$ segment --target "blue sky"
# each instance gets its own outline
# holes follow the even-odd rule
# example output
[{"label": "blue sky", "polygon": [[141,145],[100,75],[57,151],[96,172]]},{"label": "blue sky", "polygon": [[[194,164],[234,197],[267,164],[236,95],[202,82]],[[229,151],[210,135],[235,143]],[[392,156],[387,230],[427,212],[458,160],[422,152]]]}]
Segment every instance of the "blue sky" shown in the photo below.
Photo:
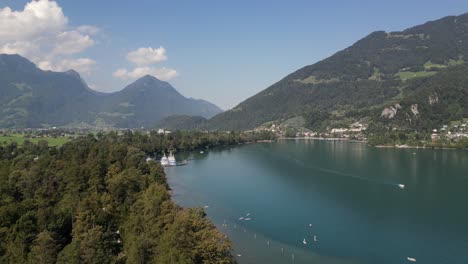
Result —
[{"label": "blue sky", "polygon": [[[129,74],[134,68],[143,67],[159,72],[164,67],[169,81],[178,91],[187,96],[209,100],[224,109],[228,109],[265,88],[301,67],[317,62],[350,45],[375,30],[396,31],[449,15],[457,15],[468,12],[468,1],[457,0],[447,1],[426,0],[362,1],[244,1],[204,0],[194,1],[99,1],[94,0],[66,1],[57,0],[58,4],[67,20],[56,22],[67,28],[60,30],[69,32],[84,25],[95,27],[96,32],[78,30],[81,35],[77,35],[83,42],[75,41],[83,44],[74,54],[56,53],[45,58],[36,56],[34,62],[45,61],[42,65],[51,69],[59,69],[72,65],[71,59],[82,58],[90,59],[79,63],[92,62],[90,69],[83,70],[82,77],[94,88],[101,91],[116,91],[133,81],[138,73]],[[165,50],[163,59],[137,64],[127,59],[127,53],[146,47],[156,50],[162,46]],[[9,7],[13,10],[22,11],[27,1],[4,0],[0,2],[0,8]],[[126,78],[115,77],[117,69],[126,69]],[[33,61],[34,52],[27,50],[29,55]],[[40,42],[34,38],[33,44]]]}]

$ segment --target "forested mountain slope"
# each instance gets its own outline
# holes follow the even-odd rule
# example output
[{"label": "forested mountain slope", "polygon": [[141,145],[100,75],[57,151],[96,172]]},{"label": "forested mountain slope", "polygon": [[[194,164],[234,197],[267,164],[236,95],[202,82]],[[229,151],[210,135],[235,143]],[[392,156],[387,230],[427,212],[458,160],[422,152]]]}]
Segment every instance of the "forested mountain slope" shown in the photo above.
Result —
[{"label": "forested mountain slope", "polygon": [[121,127],[151,127],[165,117],[176,114],[198,115],[208,118],[223,111],[209,102],[185,97],[179,93],[168,83],[147,75],[139,79],[119,92],[107,94],[94,91],[90,89],[77,72],[72,70],[65,72],[59,72],[43,71],[26,59],[18,55],[0,55],[0,128],[8,128],[13,127],[22,128],[26,127],[31,128],[70,125],[85,123],[92,126]]},{"label": "forested mountain slope", "polygon": [[[380,121],[380,114],[387,107],[400,100],[411,101],[411,91],[423,90],[427,93],[436,93],[445,89],[451,90],[456,87],[446,85],[446,78],[452,78],[455,74],[461,78],[467,74],[466,67],[453,68],[464,63],[468,55],[468,14],[452,16],[433,21],[399,32],[374,32],[347,48],[322,61],[302,68],[236,106],[232,110],[219,114],[210,120],[207,128],[224,130],[239,129],[252,129],[266,122],[300,116],[306,117],[308,126],[312,128],[331,126],[335,123],[347,123],[357,121]],[[436,110],[421,114],[422,123],[429,123],[439,120],[439,115],[447,116],[448,110],[441,107]],[[439,97],[440,102],[444,101],[444,105],[450,105],[467,118],[466,105],[452,97]],[[445,92],[461,97],[460,90],[467,92],[465,85],[454,90]],[[426,82],[438,82],[429,86],[421,80],[443,72],[439,77],[431,78]],[[404,122],[403,126],[410,127],[421,122]],[[458,114],[448,118],[455,118]]]}]

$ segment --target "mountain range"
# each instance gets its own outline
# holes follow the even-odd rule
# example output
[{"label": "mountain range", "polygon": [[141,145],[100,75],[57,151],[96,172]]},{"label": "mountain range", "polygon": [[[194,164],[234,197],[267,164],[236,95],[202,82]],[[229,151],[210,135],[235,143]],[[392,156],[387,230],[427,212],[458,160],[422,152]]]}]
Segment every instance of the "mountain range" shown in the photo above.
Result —
[{"label": "mountain range", "polygon": [[468,54],[468,13],[458,16],[450,16],[397,32],[376,31],[370,34],[349,47],[323,60],[295,71],[266,89],[242,102],[232,109],[219,114],[206,122],[205,128],[223,130],[252,129],[267,123],[275,122],[280,123],[293,118],[302,120],[302,125],[311,129],[323,130],[335,127],[345,127],[356,122],[379,124],[383,126],[406,129],[431,129],[445,122],[468,117],[468,68],[465,64]]},{"label": "mountain range", "polygon": [[112,93],[101,93],[90,89],[77,72],[72,70],[61,72],[44,71],[28,60],[18,55],[9,55],[1,54],[0,59],[0,128],[34,128],[69,125],[74,126],[86,125],[97,127],[120,127],[124,128],[147,127],[154,127],[159,121],[168,116],[178,114],[195,115],[209,118],[221,112],[220,108],[207,101],[184,97],[168,83],[151,76],[147,75],[137,80],[120,91]]},{"label": "mountain range", "polygon": [[84,124],[101,127],[164,127],[174,129],[231,130],[248,130],[273,124],[292,124],[313,130],[322,131],[349,126],[359,123],[386,129],[421,130],[429,131],[448,122],[468,118],[468,66],[466,62],[468,55],[468,13],[458,16],[450,16],[397,32],[376,31],[343,50],[323,60],[295,71],[266,89],[242,102],[232,109],[224,112],[210,102],[183,97],[170,84],[149,76],[143,77],[118,92],[107,94],[94,91],[87,86],[78,73],[72,70],[65,72],[43,71],[26,59],[17,55],[0,55],[0,127],[40,127]]}]

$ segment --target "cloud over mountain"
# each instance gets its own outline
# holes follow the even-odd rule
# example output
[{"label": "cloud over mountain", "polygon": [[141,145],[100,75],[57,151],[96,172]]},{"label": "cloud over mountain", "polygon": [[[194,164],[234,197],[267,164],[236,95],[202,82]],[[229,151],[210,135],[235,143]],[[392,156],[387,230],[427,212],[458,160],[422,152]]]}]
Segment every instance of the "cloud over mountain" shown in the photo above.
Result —
[{"label": "cloud over mountain", "polygon": [[98,33],[98,28],[88,25],[80,26],[76,28],[69,27],[68,19],[64,14],[61,7],[55,1],[41,0],[28,2],[23,10],[17,11],[13,10],[9,7],[0,8],[0,53],[13,54],[19,54],[26,57],[34,62],[40,67],[45,70],[49,70],[64,71],[70,69],[73,65],[78,70],[85,73],[91,71],[93,65],[97,62],[88,58],[76,58],[75,55],[94,45],[95,42],[91,35]]},{"label": "cloud over mountain", "polygon": [[114,77],[121,79],[136,79],[145,75],[152,75],[156,77],[161,80],[167,81],[177,76],[178,74],[176,70],[170,68],[162,67],[154,67],[153,65],[160,62],[167,60],[166,52],[166,48],[162,47],[157,48],[147,47],[142,47],[135,50],[129,52],[126,56],[127,60],[135,65],[135,68],[132,70],[128,70],[124,68],[120,68],[116,70],[113,74]]},{"label": "cloud over mountain", "polygon": [[177,74],[176,70],[164,67],[160,68],[144,67],[137,67],[130,71],[127,71],[129,70],[123,68],[116,70],[113,74],[113,76],[122,79],[136,79],[145,75],[151,75],[156,77],[161,80],[166,81],[167,81],[177,76]]},{"label": "cloud over mountain", "polygon": [[148,65],[156,63],[167,60],[166,51],[164,47],[160,47],[156,49],[151,48],[153,47],[149,47],[145,48],[143,47],[136,50],[132,51],[127,54],[127,60],[139,66]]}]

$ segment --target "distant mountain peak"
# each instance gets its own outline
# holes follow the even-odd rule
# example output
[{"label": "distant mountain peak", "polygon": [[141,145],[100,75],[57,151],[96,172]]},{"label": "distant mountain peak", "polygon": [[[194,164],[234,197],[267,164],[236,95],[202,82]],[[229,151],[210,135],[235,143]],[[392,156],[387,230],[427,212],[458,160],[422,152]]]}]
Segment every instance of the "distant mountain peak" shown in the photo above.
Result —
[{"label": "distant mountain peak", "polygon": [[22,55],[14,54],[0,54],[0,59],[3,59],[18,60],[32,64],[33,64],[33,63],[29,61],[29,60],[24,57],[20,56]]},{"label": "distant mountain peak", "polygon": [[157,78],[154,76],[147,74],[142,77],[141,77],[134,82],[135,83],[168,83],[163,81],[162,81]]},{"label": "distant mountain peak", "polygon": [[103,93],[94,90],[90,88],[86,82],[81,76],[78,72],[72,69],[68,70],[63,73],[74,78],[80,81],[83,86],[89,91],[97,95],[102,95]]},{"label": "distant mountain peak", "polygon": [[221,112],[219,108],[208,102],[186,98],[178,92],[168,83],[150,75],[143,76],[119,92],[111,93],[100,93],[89,88],[78,72],[72,69],[64,72],[44,71],[36,67],[34,63],[18,55],[0,55],[0,127],[40,127],[44,124],[58,126],[86,123],[92,126],[103,127],[152,127],[165,117],[176,114],[181,115],[198,115],[207,118]]},{"label": "distant mountain peak", "polygon": [[155,80],[160,81],[159,79],[152,75],[148,74],[145,75],[139,79],[150,80]]},{"label": "distant mountain peak", "polygon": [[80,79],[81,79],[81,78],[80,74],[76,71],[72,69],[69,70],[64,72],[65,73],[72,76],[77,78]]},{"label": "distant mountain peak", "polygon": [[7,67],[11,69],[15,69],[17,71],[35,71],[39,70],[34,63],[23,57],[17,54],[0,54],[0,68],[5,67]]},{"label": "distant mountain peak", "polygon": [[168,82],[162,81],[155,77],[147,74],[143,76],[126,86],[123,90],[129,91],[132,90],[148,90],[146,89],[155,90],[153,89],[160,90],[170,90],[174,92],[178,93]]}]

